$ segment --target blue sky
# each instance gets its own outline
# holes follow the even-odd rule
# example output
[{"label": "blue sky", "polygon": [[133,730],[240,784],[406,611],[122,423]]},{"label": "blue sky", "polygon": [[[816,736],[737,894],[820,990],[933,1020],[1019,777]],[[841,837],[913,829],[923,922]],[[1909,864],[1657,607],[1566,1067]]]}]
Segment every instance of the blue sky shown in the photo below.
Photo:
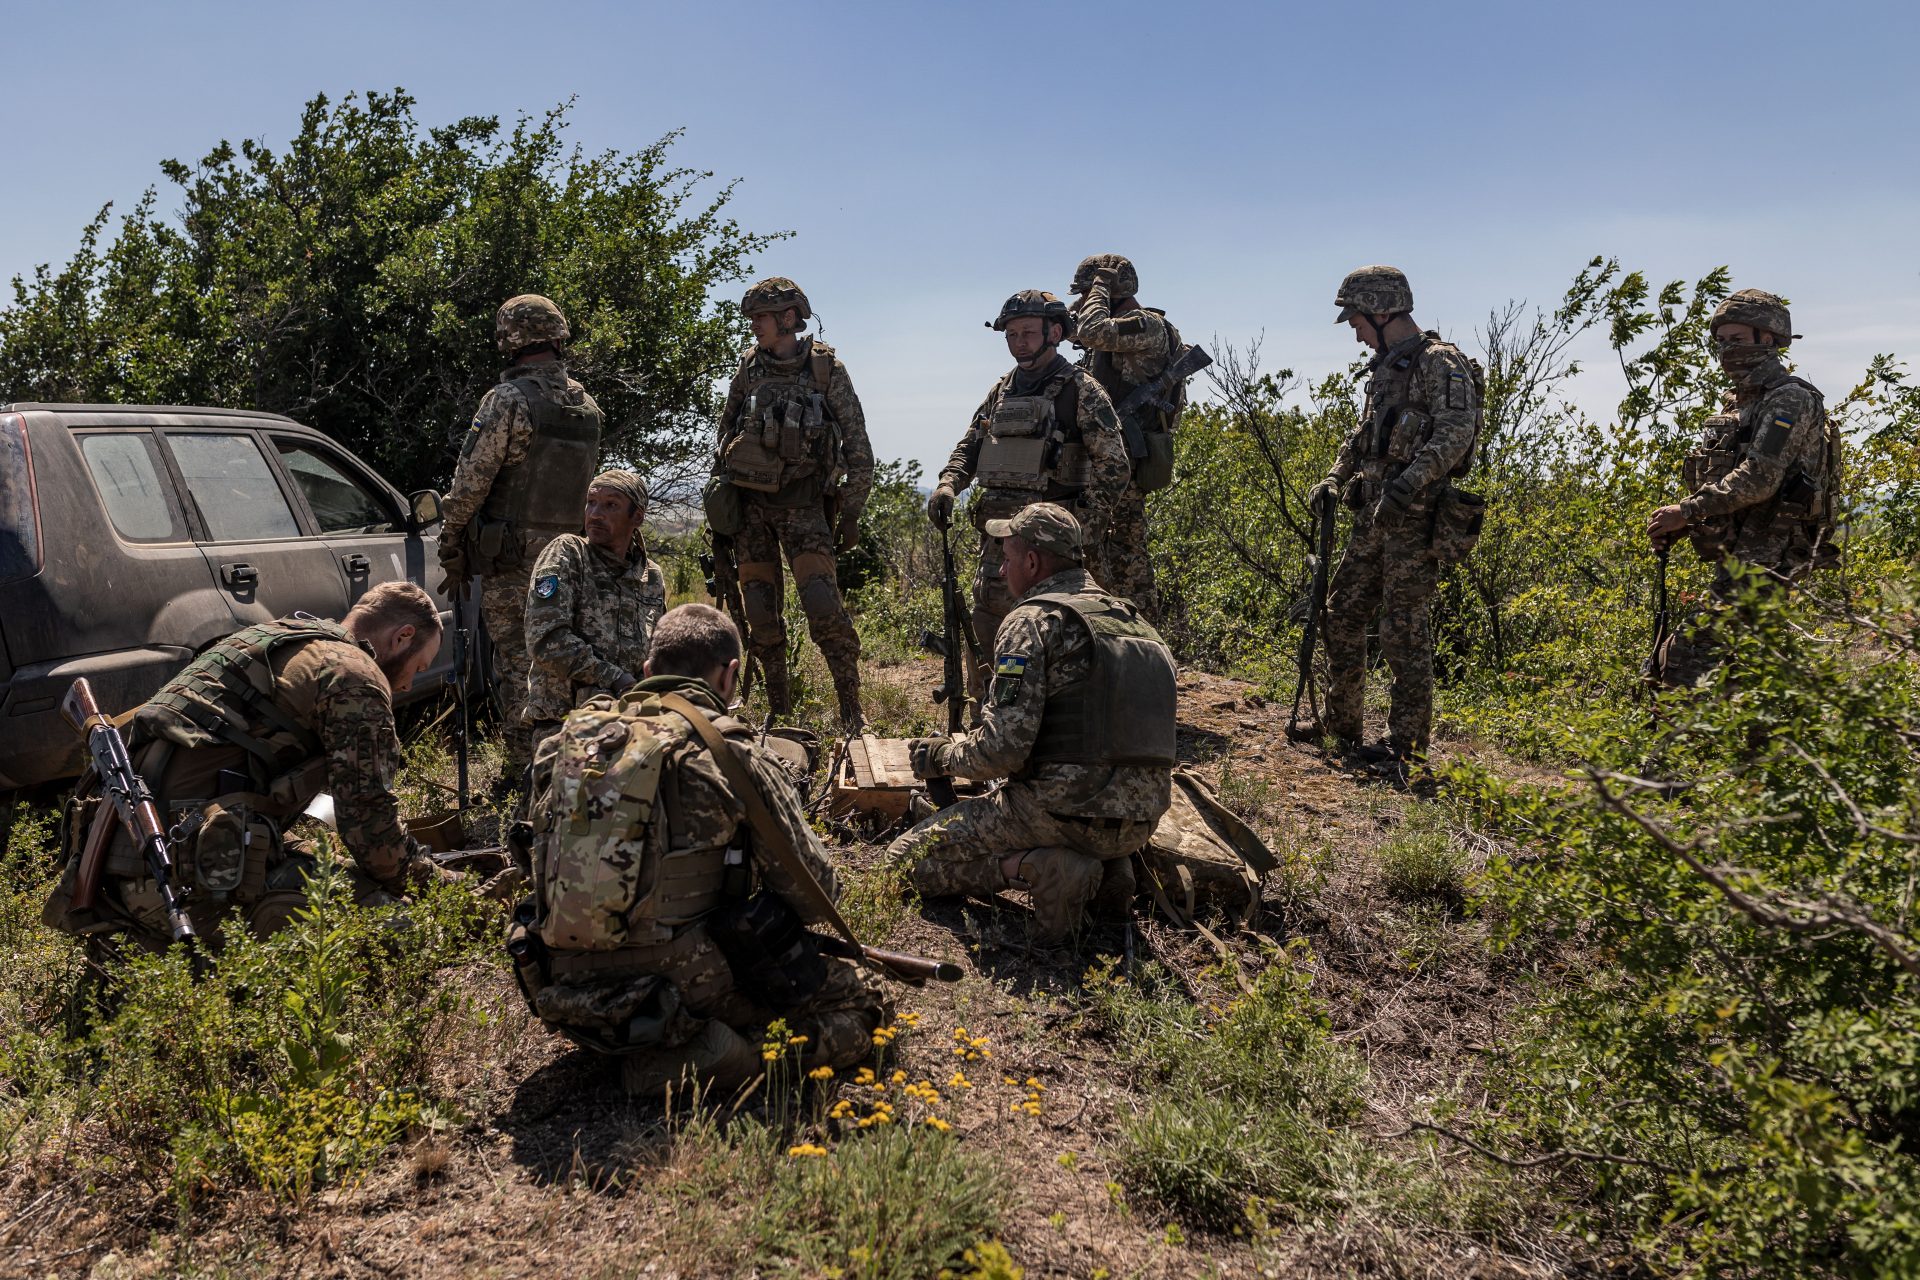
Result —
[{"label": "blue sky", "polygon": [[[221,137],[283,142],[311,94],[405,86],[427,125],[471,114],[535,113],[573,96],[572,135],[587,149],[632,149],[684,127],[677,161],[741,180],[733,210],[746,227],[795,231],[762,265],[801,280],[856,379],[879,453],[938,465],[1007,355],[983,321],[1016,288],[1063,288],[1081,255],[1113,249],[1136,259],[1145,302],[1166,308],[1190,338],[1241,343],[1263,333],[1267,363],[1315,373],[1344,365],[1356,348],[1331,322],[1334,285],[1355,264],[1391,261],[1412,276],[1422,322],[1469,343],[1489,309],[1512,297],[1550,304],[1589,256],[1606,252],[1662,280],[1729,263],[1737,285],[1771,288],[1794,299],[1802,369],[1837,395],[1877,350],[1920,354],[1920,75],[1920,6],[1873,3],[1356,4],[1022,4],[433,5],[336,0],[326,5],[8,5],[0,277],[65,258],[100,203],[133,201],[167,157],[195,159]],[[1617,397],[1617,379],[1596,370],[1579,399],[1597,408]]]}]

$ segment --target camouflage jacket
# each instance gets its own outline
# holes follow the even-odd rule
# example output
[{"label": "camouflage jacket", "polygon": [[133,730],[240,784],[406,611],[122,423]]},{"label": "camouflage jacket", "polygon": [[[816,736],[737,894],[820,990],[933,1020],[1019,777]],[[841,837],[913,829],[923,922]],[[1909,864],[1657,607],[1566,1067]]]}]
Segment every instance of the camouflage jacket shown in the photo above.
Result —
[{"label": "camouflage jacket", "polygon": [[485,503],[497,475],[504,469],[518,465],[525,459],[534,430],[522,390],[513,384],[515,380],[533,380],[558,400],[573,403],[586,396],[583,386],[569,375],[564,360],[545,360],[515,366],[502,374],[502,382],[489,391],[482,400],[464,440],[452,480],[442,498],[442,528],[439,541],[443,547],[457,547],[467,527]]},{"label": "camouflage jacket", "polygon": [[1790,375],[1776,358],[1748,371],[1736,385],[1734,418],[1711,420],[1699,447],[1703,450],[1743,449],[1742,457],[1726,474],[1702,487],[1679,505],[1689,521],[1695,523],[1739,512],[1767,502],[1779,492],[1786,477],[1798,468],[1815,480],[1826,481],[1826,416],[1822,397]]},{"label": "camouflage jacket", "polygon": [[616,558],[576,534],[561,534],[544,548],[531,571],[525,614],[525,635],[531,656],[526,717],[529,723],[560,720],[587,698],[603,692],[617,696],[641,679],[654,627],[667,606],[663,570],[648,558],[638,537],[626,558]]},{"label": "camouflage jacket", "polygon": [[[1397,478],[1409,481],[1417,496],[1412,509],[1425,513],[1440,493],[1442,481],[1466,458],[1474,443],[1478,406],[1472,369],[1463,353],[1432,330],[1398,342],[1372,360],[1363,413],[1354,431],[1344,440],[1329,478],[1342,487],[1357,475],[1368,482],[1367,504],[1377,501],[1384,486]],[[1370,510],[1361,509],[1362,519],[1370,519]]]},{"label": "camouflage jacket", "polygon": [[1170,326],[1162,312],[1137,307],[1114,316],[1106,282],[1095,281],[1078,304],[1076,328],[1073,341],[1087,352],[1078,363],[1099,378],[1099,366],[1110,363],[1114,380],[1100,379],[1117,407],[1122,394],[1116,392],[1116,385],[1130,390],[1162,375],[1175,354],[1170,344]]},{"label": "camouflage jacket", "polygon": [[1077,417],[1074,430],[1089,459],[1089,483],[1084,493],[1072,498],[1048,498],[1070,508],[1089,533],[1106,530],[1114,507],[1132,482],[1131,464],[1111,399],[1086,371],[1056,354],[1054,362],[1035,374],[1018,368],[996,382],[972,417],[968,427],[940,473],[940,481],[959,493],[971,485],[994,411],[1002,394],[1026,395],[1038,393],[1063,370],[1076,383]]},{"label": "camouflage jacket", "polygon": [[[1089,678],[1093,662],[1093,640],[1084,623],[1068,610],[1037,604],[1019,604],[1004,618],[994,642],[994,677],[979,727],[941,746],[936,760],[951,775],[980,780],[1022,774],[1021,784],[1032,788],[1047,811],[1062,815],[1098,815],[1151,821],[1163,813],[1169,804],[1170,771],[1167,767],[1091,765],[1049,762],[1027,767],[1028,757],[1039,737],[1048,697],[1060,688]],[[1082,593],[1099,589],[1083,568],[1073,566],[1031,586],[1026,597],[1050,593]]]},{"label": "camouflage jacket", "polygon": [[[839,433],[839,459],[845,477],[833,495],[840,503],[842,513],[863,513],[871,491],[875,462],[862,407],[845,366],[835,352],[825,398],[827,411]],[[804,371],[815,349],[812,335],[803,337],[794,358],[782,362],[756,345],[743,351],[740,367],[733,377],[718,425],[713,471],[717,475],[725,471],[721,459],[737,429],[746,398],[746,384],[755,368],[791,377]],[[750,490],[740,491],[744,501],[764,501],[763,495]]]}]

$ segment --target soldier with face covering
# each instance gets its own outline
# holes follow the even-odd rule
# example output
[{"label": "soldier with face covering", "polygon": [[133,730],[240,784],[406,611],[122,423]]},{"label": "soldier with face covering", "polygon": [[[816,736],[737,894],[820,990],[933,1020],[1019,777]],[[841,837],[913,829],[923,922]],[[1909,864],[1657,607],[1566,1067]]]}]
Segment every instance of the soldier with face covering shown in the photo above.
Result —
[{"label": "soldier with face covering", "polygon": [[496,348],[511,362],[500,383],[484,396],[465,439],[452,481],[443,500],[439,556],[446,575],[439,588],[449,596],[463,589],[470,574],[481,575],[481,608],[493,652],[492,677],[495,701],[502,718],[505,758],[497,793],[519,784],[531,758],[531,735],[525,710],[530,661],[524,629],[529,571],[550,540],[578,529],[588,482],[598,469],[602,416],[595,402],[568,372],[565,354],[572,332],[557,305],[540,295],[519,295],[504,303],[495,317]]},{"label": "soldier with face covering", "polygon": [[1719,565],[1711,588],[1715,606],[1672,634],[1647,674],[1672,688],[1694,685],[1719,661],[1712,623],[1732,595],[1734,566],[1762,571],[1783,585],[1836,561],[1834,499],[1839,443],[1818,388],[1785,369],[1781,355],[1794,336],[1789,308],[1783,298],[1760,290],[1742,289],[1721,302],[1709,324],[1720,365],[1734,385],[1728,411],[1708,417],[1700,445],[1684,460],[1684,481],[1692,493],[1683,501],[1656,509],[1648,523],[1650,542],[1660,551],[1684,533],[1702,558]]}]

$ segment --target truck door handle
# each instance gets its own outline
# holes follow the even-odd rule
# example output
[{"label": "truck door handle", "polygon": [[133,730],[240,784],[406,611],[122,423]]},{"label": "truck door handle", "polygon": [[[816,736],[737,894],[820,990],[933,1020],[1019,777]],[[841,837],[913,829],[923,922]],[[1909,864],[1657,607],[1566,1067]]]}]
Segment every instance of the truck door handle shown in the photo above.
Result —
[{"label": "truck door handle", "polygon": [[221,565],[221,574],[224,584],[231,589],[238,590],[254,587],[258,584],[259,576],[256,567],[244,562],[237,562]]},{"label": "truck door handle", "polygon": [[366,576],[370,571],[370,562],[367,556],[357,553],[353,553],[340,557],[349,577],[359,577]]}]

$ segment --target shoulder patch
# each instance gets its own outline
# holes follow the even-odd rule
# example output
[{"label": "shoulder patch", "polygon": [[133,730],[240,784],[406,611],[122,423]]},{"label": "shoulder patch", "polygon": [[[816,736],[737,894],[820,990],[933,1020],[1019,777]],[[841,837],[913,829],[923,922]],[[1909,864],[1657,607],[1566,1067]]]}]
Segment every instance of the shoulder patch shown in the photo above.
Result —
[{"label": "shoulder patch", "polygon": [[994,705],[1007,706],[1019,701],[1029,659],[1024,655],[1010,655],[1001,655],[997,660],[990,691]]},{"label": "shoulder patch", "polygon": [[557,592],[559,584],[558,575],[549,574],[536,580],[533,587],[533,594],[540,599],[551,599]]},{"label": "shoulder patch", "polygon": [[1024,677],[1029,660],[1025,655],[1002,655],[996,662],[995,673],[998,676]]},{"label": "shoulder patch", "polygon": [[1144,316],[1137,314],[1128,314],[1114,321],[1115,332],[1123,334],[1134,334],[1143,331],[1147,325]]},{"label": "shoulder patch", "polygon": [[1470,377],[1465,372],[1455,371],[1448,371],[1446,387],[1446,404],[1449,409],[1462,410],[1470,408],[1472,399],[1472,386]]}]

